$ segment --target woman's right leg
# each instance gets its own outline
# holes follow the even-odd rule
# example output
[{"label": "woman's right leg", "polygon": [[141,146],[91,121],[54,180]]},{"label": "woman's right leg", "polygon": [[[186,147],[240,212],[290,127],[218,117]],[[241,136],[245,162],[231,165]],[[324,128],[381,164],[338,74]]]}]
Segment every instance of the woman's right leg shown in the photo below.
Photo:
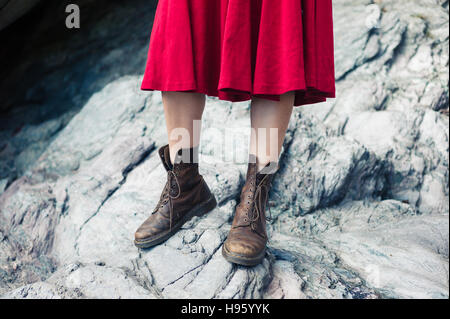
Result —
[{"label": "woman's right leg", "polygon": [[[174,162],[176,153],[180,148],[187,149],[194,148],[194,152],[198,152],[198,147],[200,139],[201,121],[205,105],[205,95],[200,93],[184,92],[162,92],[162,96],[168,137],[168,141],[170,152],[170,159],[173,164]],[[195,157],[198,155],[194,153]]]},{"label": "woman's right leg", "polygon": [[[135,234],[135,245],[140,248],[148,248],[164,242],[179,230],[184,223],[193,217],[206,214],[216,206],[216,201],[205,181],[199,173],[197,160],[200,135],[200,123],[205,104],[205,94],[178,92],[164,92],[162,93],[169,144],[160,148],[158,153],[167,172],[167,181],[159,200],[150,216],[137,230]],[[184,156],[189,154],[188,161]]]}]

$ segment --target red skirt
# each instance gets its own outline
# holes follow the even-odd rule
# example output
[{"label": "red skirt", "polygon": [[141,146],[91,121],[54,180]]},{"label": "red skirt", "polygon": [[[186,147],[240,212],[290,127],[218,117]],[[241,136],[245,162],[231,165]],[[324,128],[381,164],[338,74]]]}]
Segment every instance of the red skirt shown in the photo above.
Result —
[{"label": "red skirt", "polygon": [[147,90],[199,92],[233,102],[248,100],[256,96],[278,101],[281,94],[295,90],[295,106],[325,101],[329,97],[335,97],[334,59],[333,38],[332,5],[330,0],[159,0],[151,35],[146,68],[141,89]]}]

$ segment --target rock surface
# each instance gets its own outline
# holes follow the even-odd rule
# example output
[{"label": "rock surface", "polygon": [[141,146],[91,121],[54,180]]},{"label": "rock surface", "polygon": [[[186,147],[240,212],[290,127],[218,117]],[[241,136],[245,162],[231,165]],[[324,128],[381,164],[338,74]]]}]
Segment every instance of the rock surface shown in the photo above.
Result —
[{"label": "rock surface", "polygon": [[[201,171],[219,201],[218,207],[206,217],[194,219],[166,243],[149,250],[137,250],[132,243],[133,233],[157,203],[166,176],[155,151],[166,141],[161,98],[159,92],[141,92],[139,88],[155,6],[145,0],[132,0],[126,4],[79,1],[86,15],[78,32],[61,31],[48,38],[45,32],[63,21],[64,16],[42,24],[23,47],[11,67],[6,67],[3,76],[12,80],[0,85],[0,97],[3,101],[0,134],[0,294],[4,298],[448,298],[449,203],[448,144],[448,1],[432,0],[399,1],[334,0],[337,98],[326,103],[296,109],[291,120],[270,202],[273,219],[268,226],[270,237],[268,254],[262,264],[254,268],[236,267],[222,259],[220,249],[230,227],[234,207],[244,178],[249,128],[249,103],[230,103],[208,98],[204,119],[201,152]],[[48,4],[47,11],[61,10],[61,5]],[[17,79],[23,79],[21,88],[10,86]]]}]

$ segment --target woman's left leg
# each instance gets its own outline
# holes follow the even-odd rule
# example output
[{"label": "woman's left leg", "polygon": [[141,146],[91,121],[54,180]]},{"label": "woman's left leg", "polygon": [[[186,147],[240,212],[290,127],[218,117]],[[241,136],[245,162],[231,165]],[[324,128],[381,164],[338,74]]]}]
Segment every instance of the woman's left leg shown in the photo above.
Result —
[{"label": "woman's left leg", "polygon": [[255,156],[258,160],[257,169],[259,171],[270,162],[278,163],[279,154],[280,154],[288,125],[292,113],[295,95],[294,92],[289,92],[280,96],[280,101],[276,101],[260,98],[253,98],[251,105],[251,126],[252,128],[250,146],[250,154]]},{"label": "woman's left leg", "polygon": [[251,111],[251,123],[252,127],[250,153],[246,181],[241,192],[240,202],[236,209],[231,229],[222,249],[223,256],[230,262],[248,266],[259,264],[264,259],[267,240],[265,209],[272,180],[278,164],[278,160],[294,104],[294,92],[289,92],[282,95],[279,101],[256,98],[252,100]]}]

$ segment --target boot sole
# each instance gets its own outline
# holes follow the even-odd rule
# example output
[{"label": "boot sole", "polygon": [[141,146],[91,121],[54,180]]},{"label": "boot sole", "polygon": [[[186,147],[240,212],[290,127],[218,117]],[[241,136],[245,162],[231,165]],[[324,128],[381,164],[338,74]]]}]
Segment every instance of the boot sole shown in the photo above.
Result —
[{"label": "boot sole", "polygon": [[244,266],[255,266],[261,263],[265,256],[266,251],[266,247],[258,256],[254,257],[247,257],[239,255],[237,255],[231,252],[226,249],[225,245],[223,245],[222,248],[222,254],[223,256],[228,262]]},{"label": "boot sole", "polygon": [[191,219],[196,216],[200,217],[206,214],[211,211],[217,206],[217,202],[213,194],[211,196],[208,200],[193,207],[189,212],[184,215],[180,221],[173,225],[172,230],[165,234],[156,238],[153,238],[145,240],[139,240],[141,241],[134,240],[135,246],[139,248],[149,248],[160,244],[164,242],[174,235],[185,223]]}]

